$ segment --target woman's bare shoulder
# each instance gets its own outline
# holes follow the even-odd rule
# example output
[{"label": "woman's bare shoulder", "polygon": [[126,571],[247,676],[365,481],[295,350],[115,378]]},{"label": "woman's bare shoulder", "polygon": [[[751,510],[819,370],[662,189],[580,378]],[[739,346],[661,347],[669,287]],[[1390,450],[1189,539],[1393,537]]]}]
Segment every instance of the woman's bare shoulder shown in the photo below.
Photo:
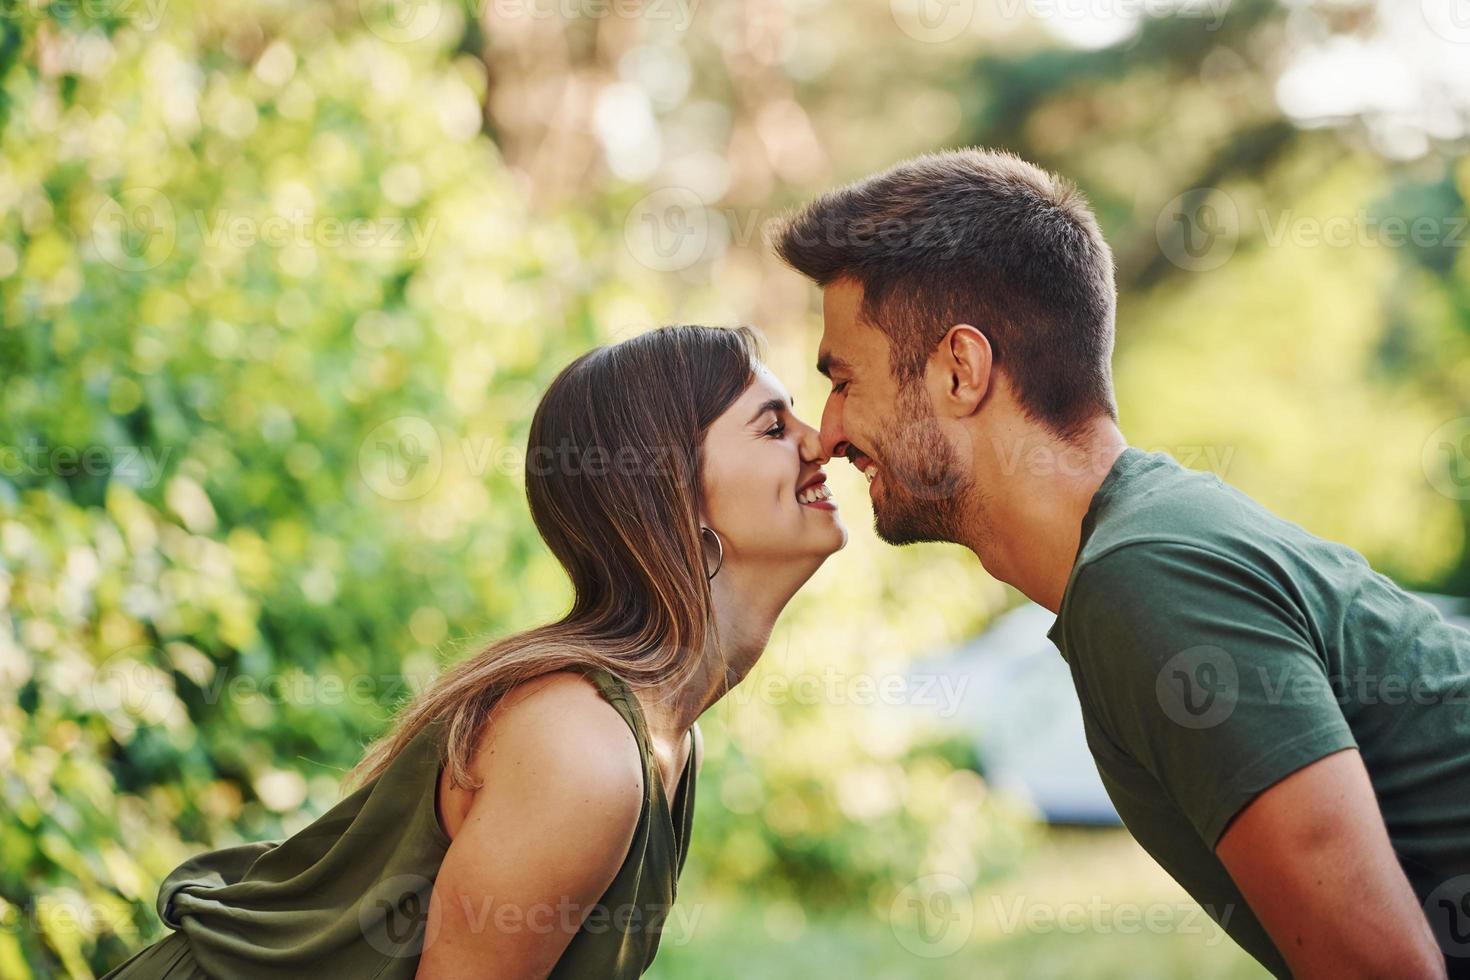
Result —
[{"label": "woman's bare shoulder", "polygon": [[528,910],[591,909],[601,899],[627,858],[645,800],[643,771],[636,739],[624,720],[590,681],[573,671],[560,671],[520,683],[496,704],[471,766],[481,781],[468,804],[438,871],[432,902],[441,912],[439,940],[424,952],[419,976],[471,976],[486,963],[535,963],[525,974],[543,976],[572,936],[566,931],[485,929],[483,914],[490,905]]},{"label": "woman's bare shoulder", "polygon": [[623,716],[602,695],[593,681],[577,670],[557,670],[519,683],[498,700],[480,736],[470,770],[483,780],[493,767],[513,764],[525,771],[531,767],[560,774],[559,778],[595,779],[599,785],[606,776],[619,785],[642,787],[642,765],[636,737]]}]

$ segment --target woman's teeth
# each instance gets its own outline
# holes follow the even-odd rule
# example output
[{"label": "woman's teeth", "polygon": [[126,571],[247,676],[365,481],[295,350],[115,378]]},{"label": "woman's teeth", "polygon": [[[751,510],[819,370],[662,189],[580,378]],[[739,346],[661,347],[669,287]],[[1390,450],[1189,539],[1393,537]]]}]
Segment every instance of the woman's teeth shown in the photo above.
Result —
[{"label": "woman's teeth", "polygon": [[830,489],[824,484],[822,484],[801,492],[796,495],[800,503],[807,504],[829,499],[832,495]]}]

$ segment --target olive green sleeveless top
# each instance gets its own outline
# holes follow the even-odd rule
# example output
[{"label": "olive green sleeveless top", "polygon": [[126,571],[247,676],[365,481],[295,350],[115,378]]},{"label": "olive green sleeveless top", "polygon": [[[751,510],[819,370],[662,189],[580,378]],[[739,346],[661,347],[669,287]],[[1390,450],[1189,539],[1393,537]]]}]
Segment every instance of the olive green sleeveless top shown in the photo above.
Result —
[{"label": "olive green sleeveless top", "polygon": [[[382,772],[289,839],[240,845],[197,855],[170,873],[160,887],[156,906],[163,922],[175,931],[106,974],[103,980],[259,980],[320,980],[324,976],[371,980],[412,980],[421,951],[435,939],[428,913],[433,883],[450,842],[437,817],[438,782],[442,767],[443,719],[427,725]],[[647,793],[628,852],[612,884],[584,920],[549,976],[555,980],[637,978],[652,964],[685,858],[694,808],[694,755],[691,751],[672,803],[667,802],[640,704],[622,678],[589,667],[583,671],[632,728],[639,747]],[[487,922],[495,928],[496,908],[489,908]]]}]

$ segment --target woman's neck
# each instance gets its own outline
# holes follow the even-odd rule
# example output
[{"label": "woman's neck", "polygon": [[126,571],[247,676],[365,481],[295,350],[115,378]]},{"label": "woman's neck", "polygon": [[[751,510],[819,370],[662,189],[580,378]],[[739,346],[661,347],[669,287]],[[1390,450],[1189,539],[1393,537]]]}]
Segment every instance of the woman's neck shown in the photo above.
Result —
[{"label": "woman's neck", "polygon": [[696,719],[744,679],[766,649],[776,620],[793,595],[812,573],[808,572],[795,581],[785,581],[786,576],[772,575],[766,570],[740,570],[726,566],[711,583],[715,618],[697,667],[682,681],[637,692],[654,741],[677,751]]}]

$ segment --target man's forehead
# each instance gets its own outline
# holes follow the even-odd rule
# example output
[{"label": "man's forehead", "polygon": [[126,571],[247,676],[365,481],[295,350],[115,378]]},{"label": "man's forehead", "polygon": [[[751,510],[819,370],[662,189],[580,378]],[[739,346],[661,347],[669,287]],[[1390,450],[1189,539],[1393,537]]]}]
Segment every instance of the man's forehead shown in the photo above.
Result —
[{"label": "man's forehead", "polygon": [[822,291],[824,322],[831,326],[848,327],[862,321],[861,309],[864,292],[862,285],[854,280],[843,278],[829,283]]},{"label": "man's forehead", "polygon": [[849,370],[856,367],[886,363],[889,341],[885,334],[863,316],[861,305],[862,290],[859,285],[840,280],[824,289],[823,333],[818,346],[817,369],[825,376],[836,370]]}]

